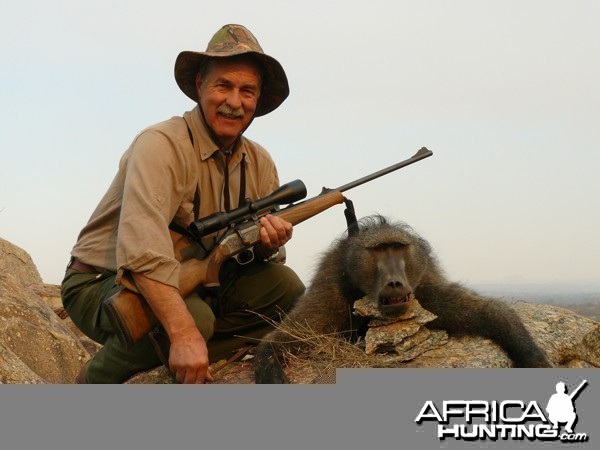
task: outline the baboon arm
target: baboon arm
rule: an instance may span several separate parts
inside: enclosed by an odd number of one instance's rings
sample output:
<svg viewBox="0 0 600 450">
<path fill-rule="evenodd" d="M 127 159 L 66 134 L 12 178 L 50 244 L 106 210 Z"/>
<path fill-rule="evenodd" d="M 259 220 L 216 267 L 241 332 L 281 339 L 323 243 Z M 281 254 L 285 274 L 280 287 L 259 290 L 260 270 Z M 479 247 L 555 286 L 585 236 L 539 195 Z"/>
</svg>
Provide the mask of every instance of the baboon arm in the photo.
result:
<svg viewBox="0 0 600 450">
<path fill-rule="evenodd" d="M 288 380 L 283 370 L 282 363 L 283 353 L 277 344 L 273 344 L 268 342 L 262 342 L 256 349 L 253 365 L 255 384 L 287 384 Z"/>
<path fill-rule="evenodd" d="M 539 348 L 515 311 L 506 304 L 498 300 L 483 297 L 457 283 L 420 285 L 415 294 L 421 305 L 439 317 L 431 323 L 431 327 L 442 328 L 455 335 L 476 335 L 488 338 L 497 343 L 511 358 L 515 367 L 552 367 L 544 351 Z"/>
</svg>

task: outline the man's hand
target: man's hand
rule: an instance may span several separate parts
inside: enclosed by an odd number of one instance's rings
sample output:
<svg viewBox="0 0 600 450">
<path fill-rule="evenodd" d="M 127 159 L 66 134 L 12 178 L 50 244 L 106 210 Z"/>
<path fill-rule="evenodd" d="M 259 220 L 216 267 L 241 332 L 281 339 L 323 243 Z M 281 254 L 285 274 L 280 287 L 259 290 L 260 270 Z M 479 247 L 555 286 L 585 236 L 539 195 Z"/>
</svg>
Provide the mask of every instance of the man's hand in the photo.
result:
<svg viewBox="0 0 600 450">
<path fill-rule="evenodd" d="M 203 383 L 213 380 L 208 370 L 209 364 L 208 353 L 205 340 L 196 326 L 193 318 L 187 309 L 177 289 L 159 282 L 150 279 L 141 274 L 132 273 L 133 278 L 140 292 L 144 297 L 163 326 L 169 337 L 171 342 L 169 361 L 170 370 L 175 374 L 176 380 L 182 383 Z"/>
<path fill-rule="evenodd" d="M 259 219 L 261 227 L 260 232 L 260 243 L 256 245 L 255 250 L 261 256 L 269 256 L 279 248 L 284 245 L 292 238 L 293 230 L 292 224 L 276 216 L 268 214 Z"/>
<path fill-rule="evenodd" d="M 208 353 L 206 343 L 198 330 L 194 325 L 193 329 L 182 332 L 180 330 L 171 337 L 171 344 L 169 360 L 170 369 L 175 375 L 176 380 L 181 383 L 188 384 L 194 384 L 203 383 L 214 380 L 208 371 L 209 363 Z"/>
</svg>

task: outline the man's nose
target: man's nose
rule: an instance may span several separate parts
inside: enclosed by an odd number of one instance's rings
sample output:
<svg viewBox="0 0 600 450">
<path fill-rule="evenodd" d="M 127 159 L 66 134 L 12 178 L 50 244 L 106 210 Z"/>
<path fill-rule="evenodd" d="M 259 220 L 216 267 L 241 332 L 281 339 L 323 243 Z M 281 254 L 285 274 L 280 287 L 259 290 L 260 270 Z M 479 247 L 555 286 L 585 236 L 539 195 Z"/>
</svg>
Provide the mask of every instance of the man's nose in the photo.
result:
<svg viewBox="0 0 600 450">
<path fill-rule="evenodd" d="M 241 97 L 240 92 L 238 89 L 232 89 L 228 92 L 227 101 L 228 105 L 234 110 L 242 107 Z"/>
</svg>

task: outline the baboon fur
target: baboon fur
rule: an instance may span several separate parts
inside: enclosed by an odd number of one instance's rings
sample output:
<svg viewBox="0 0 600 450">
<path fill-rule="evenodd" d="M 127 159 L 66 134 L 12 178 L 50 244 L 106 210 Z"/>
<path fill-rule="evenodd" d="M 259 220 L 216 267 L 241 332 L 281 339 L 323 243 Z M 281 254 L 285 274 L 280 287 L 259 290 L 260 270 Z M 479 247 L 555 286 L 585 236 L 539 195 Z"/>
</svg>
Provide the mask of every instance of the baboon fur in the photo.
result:
<svg viewBox="0 0 600 450">
<path fill-rule="evenodd" d="M 284 325 L 298 323 L 307 325 L 316 334 L 342 333 L 363 334 L 367 326 L 351 314 L 353 302 L 365 296 L 383 312 L 406 309 L 409 294 L 415 296 L 424 308 L 438 316 L 428 327 L 447 330 L 450 335 L 477 335 L 493 340 L 511 357 L 514 367 L 552 367 L 544 351 L 538 347 L 516 313 L 506 304 L 500 301 L 484 297 L 446 278 L 429 244 L 405 223 L 392 223 L 379 215 L 362 219 L 341 238 L 335 241 L 322 257 L 310 286 L 284 320 Z M 284 351 L 297 351 L 302 344 L 294 341 L 283 331 L 277 329 L 267 335 L 257 348 L 254 362 L 255 382 L 266 383 L 287 383 L 281 364 Z"/>
</svg>

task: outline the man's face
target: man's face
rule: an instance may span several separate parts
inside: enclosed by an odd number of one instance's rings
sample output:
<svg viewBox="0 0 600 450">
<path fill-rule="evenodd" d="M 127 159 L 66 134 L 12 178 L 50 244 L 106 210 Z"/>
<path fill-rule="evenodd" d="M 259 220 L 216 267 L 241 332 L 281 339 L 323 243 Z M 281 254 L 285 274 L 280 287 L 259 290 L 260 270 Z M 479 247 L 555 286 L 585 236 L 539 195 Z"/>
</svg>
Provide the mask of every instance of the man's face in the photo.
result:
<svg viewBox="0 0 600 450">
<path fill-rule="evenodd" d="M 255 112 L 260 92 L 260 73 L 257 66 L 250 61 L 215 60 L 204 77 L 197 76 L 196 84 L 200 105 L 203 110 L 207 123 L 214 131 L 224 146 L 232 144 L 239 134 L 249 123 Z"/>
</svg>

